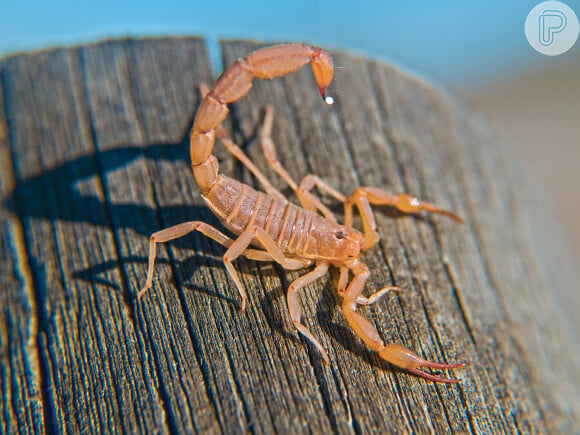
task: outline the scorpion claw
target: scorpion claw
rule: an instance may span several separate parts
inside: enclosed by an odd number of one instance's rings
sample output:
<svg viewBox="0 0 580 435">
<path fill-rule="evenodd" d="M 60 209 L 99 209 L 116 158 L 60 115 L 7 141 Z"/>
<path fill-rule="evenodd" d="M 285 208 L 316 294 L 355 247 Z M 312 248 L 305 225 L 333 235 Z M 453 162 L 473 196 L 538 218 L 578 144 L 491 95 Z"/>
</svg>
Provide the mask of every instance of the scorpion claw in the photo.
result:
<svg viewBox="0 0 580 435">
<path fill-rule="evenodd" d="M 426 360 L 400 345 L 396 344 L 391 344 L 378 351 L 380 356 L 392 364 L 423 378 L 436 382 L 449 383 L 455 383 L 460 381 L 457 379 L 447 379 L 426 372 L 420 369 L 420 367 L 427 367 L 437 369 L 456 369 L 464 366 L 464 363 L 449 364 L 437 363 Z"/>
<path fill-rule="evenodd" d="M 420 201 L 420 204 L 423 209 L 429 212 L 439 214 L 447 217 L 453 220 L 458 223 L 462 224 L 466 223 L 464 219 L 458 215 L 454 213 L 436 206 L 433 204 L 424 201 Z"/>
<path fill-rule="evenodd" d="M 459 379 L 452 378 L 448 379 L 449 378 L 443 378 L 423 371 L 419 369 L 407 369 L 407 371 L 425 379 L 435 382 L 446 383 L 451 384 L 460 382 Z"/>
</svg>

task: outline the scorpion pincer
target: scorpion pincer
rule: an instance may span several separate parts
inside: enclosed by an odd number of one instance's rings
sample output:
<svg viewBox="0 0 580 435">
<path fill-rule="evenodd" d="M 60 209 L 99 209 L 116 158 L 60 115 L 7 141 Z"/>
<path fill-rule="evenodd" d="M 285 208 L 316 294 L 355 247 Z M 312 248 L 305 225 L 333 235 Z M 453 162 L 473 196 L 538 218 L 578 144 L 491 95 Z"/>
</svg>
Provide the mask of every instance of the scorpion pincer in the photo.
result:
<svg viewBox="0 0 580 435">
<path fill-rule="evenodd" d="M 261 136 L 262 144 L 268 162 L 296 194 L 302 207 L 289 203 L 240 149 L 230 140 L 221 124 L 228 114 L 227 104 L 239 100 L 251 89 L 253 78 L 272 79 L 286 75 L 310 63 L 321 95 L 325 99 L 325 90 L 332 79 L 334 70 L 332 58 L 322 49 L 300 44 L 287 44 L 260 49 L 237 61 L 222 74 L 211 91 L 202 85 L 203 100 L 195 117 L 190 140 L 191 164 L 196 181 L 208 206 L 235 237 L 231 238 L 212 226 L 200 221 L 185 222 L 157 232 L 151 236 L 147 279 L 139 297 L 151 288 L 157 243 L 170 241 L 197 230 L 226 247 L 223 261 L 241 296 L 241 310 L 245 311 L 247 299 L 246 291 L 232 263 L 240 254 L 257 261 L 274 261 L 291 270 L 314 265 L 313 269 L 291 283 L 288 289 L 287 300 L 291 317 L 296 327 L 320 352 L 328 364 L 328 353 L 301 321 L 302 314 L 297 293 L 304 286 L 326 274 L 331 265 L 339 268 L 338 294 L 343 298 L 342 309 L 351 328 L 369 347 L 390 363 L 424 378 L 437 382 L 454 383 L 458 379 L 446 379 L 424 371 L 420 368 L 455 369 L 464 364 L 441 364 L 427 361 L 399 344 L 385 345 L 375 327 L 356 310 L 358 305 L 373 304 L 395 287 L 385 288 L 368 297 L 363 296 L 362 292 L 370 274 L 369 269 L 360 259 L 361 252 L 374 246 L 379 240 L 371 205 L 388 205 L 406 213 L 415 213 L 423 210 L 448 216 L 458 222 L 464 221 L 458 216 L 408 194 L 393 194 L 374 187 L 360 187 L 348 198 L 314 175 L 307 175 L 300 184 L 296 183 L 276 159 L 275 146 L 270 136 L 273 118 L 272 108 L 267 109 Z M 259 180 L 266 193 L 260 192 L 245 184 L 219 173 L 218 160 L 212 153 L 216 136 Z M 344 204 L 344 225 L 340 225 L 333 214 L 312 191 L 316 187 Z M 353 207 L 360 213 L 363 225 L 362 233 L 353 228 Z"/>
</svg>

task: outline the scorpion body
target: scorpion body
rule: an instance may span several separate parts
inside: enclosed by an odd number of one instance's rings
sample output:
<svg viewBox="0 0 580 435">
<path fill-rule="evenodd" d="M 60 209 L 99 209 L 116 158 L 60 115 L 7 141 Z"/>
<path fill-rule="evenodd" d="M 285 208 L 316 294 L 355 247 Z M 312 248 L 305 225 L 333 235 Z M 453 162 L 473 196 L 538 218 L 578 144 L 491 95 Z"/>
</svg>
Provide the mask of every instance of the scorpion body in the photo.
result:
<svg viewBox="0 0 580 435">
<path fill-rule="evenodd" d="M 290 284 L 287 299 L 291 317 L 296 327 L 321 353 L 326 363 L 330 362 L 327 352 L 301 321 L 302 314 L 297 294 L 298 290 L 325 274 L 331 264 L 340 269 L 338 292 L 343 298 L 342 308 L 348 322 L 358 336 L 384 359 L 399 367 L 436 382 L 457 382 L 457 379 L 446 379 L 424 371 L 419 368 L 454 369 L 464 364 L 441 364 L 428 361 L 397 344 L 385 345 L 373 325 L 356 310 L 357 306 L 372 304 L 397 287 L 387 287 L 368 297 L 361 294 L 370 273 L 366 265 L 360 261 L 361 252 L 374 246 L 379 239 L 370 204 L 393 206 L 404 212 L 412 213 L 424 210 L 445 215 L 457 221 L 463 221 L 458 216 L 419 199 L 405 194 L 394 195 L 378 188 L 368 187 L 359 188 L 348 198 L 314 175 L 307 175 L 298 186 L 276 159 L 274 144 L 270 136 L 274 112 L 268 107 L 261 137 L 263 149 L 270 165 L 296 193 L 302 207 L 289 203 L 239 148 L 229 138 L 221 125 L 228 113 L 227 104 L 242 98 L 250 89 L 254 78 L 271 79 L 283 76 L 310 63 L 322 98 L 333 76 L 334 68 L 331 56 L 322 49 L 300 44 L 287 44 L 260 49 L 237 61 L 219 78 L 212 91 L 202 84 L 203 99 L 195 118 L 191 133 L 190 148 L 193 173 L 208 206 L 222 222 L 238 238 L 232 239 L 217 229 L 201 221 L 186 222 L 160 231 L 151 236 L 148 273 L 145 287 L 139 293 L 139 298 L 151 287 L 157 243 L 175 239 L 197 230 L 227 247 L 224 263 L 242 298 L 241 311 L 245 310 L 247 302 L 246 291 L 232 263 L 240 255 L 259 261 L 276 261 L 287 269 L 299 269 L 315 264 L 312 270 Z M 212 152 L 216 136 L 258 179 L 267 193 L 262 193 L 245 184 L 219 173 L 219 164 Z M 312 191 L 315 186 L 345 204 L 345 225 L 340 225 L 333 214 Z M 354 206 L 359 211 L 363 224 L 363 233 L 352 227 Z"/>
<path fill-rule="evenodd" d="M 211 190 L 204 197 L 209 207 L 229 230 L 238 235 L 252 227 L 264 232 L 280 249 L 285 256 L 293 259 L 313 260 L 324 258 L 330 262 L 339 264 L 344 257 L 355 257 L 360 253 L 358 240 L 362 237 L 358 231 L 342 226 L 311 211 L 269 196 L 233 179 L 220 174 Z M 349 243 L 350 239 L 354 239 L 354 243 Z M 328 257 L 333 252 L 335 257 Z"/>
</svg>

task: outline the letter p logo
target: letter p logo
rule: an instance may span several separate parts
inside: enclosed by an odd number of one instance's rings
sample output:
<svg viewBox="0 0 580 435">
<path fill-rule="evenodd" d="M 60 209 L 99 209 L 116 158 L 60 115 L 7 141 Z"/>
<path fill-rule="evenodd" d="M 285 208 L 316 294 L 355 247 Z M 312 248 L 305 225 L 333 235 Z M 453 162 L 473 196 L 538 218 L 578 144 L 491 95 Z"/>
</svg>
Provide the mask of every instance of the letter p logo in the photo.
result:
<svg viewBox="0 0 580 435">
<path fill-rule="evenodd" d="M 526 19 L 525 26 L 525 35 L 530 45 L 538 52 L 546 55 L 553 56 L 564 53 L 574 46 L 579 34 L 580 26 L 577 17 L 573 10 L 565 4 L 559 1 L 549 0 L 541 3 L 532 8 Z"/>
<path fill-rule="evenodd" d="M 545 10 L 539 17 L 539 42 L 544 46 L 550 46 L 554 41 L 554 35 L 563 31 L 566 27 L 567 23 L 567 19 L 565 14 L 558 10 Z"/>
</svg>

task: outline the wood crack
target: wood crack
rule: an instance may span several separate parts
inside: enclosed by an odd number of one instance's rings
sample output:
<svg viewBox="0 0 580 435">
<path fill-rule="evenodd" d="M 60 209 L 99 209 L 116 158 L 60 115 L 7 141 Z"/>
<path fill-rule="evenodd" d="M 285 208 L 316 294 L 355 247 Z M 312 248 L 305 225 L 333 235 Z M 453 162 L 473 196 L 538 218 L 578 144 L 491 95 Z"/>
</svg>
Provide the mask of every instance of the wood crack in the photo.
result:
<svg viewBox="0 0 580 435">
<path fill-rule="evenodd" d="M 5 123 L 2 127 L 6 133 L 7 149 L 9 156 L 9 167 L 4 176 L 10 174 L 13 191 L 12 199 L 17 220 L 13 233 L 16 238 L 16 256 L 21 283 L 21 288 L 26 289 L 27 294 L 30 305 L 30 311 L 33 315 L 28 333 L 31 338 L 30 344 L 27 345 L 28 351 L 34 354 L 34 358 L 38 363 L 38 369 L 33 372 L 38 380 L 38 389 L 41 396 L 43 421 L 39 422 L 47 433 L 55 433 L 56 411 L 54 405 L 54 398 L 51 393 L 49 380 L 51 379 L 49 358 L 41 336 L 50 337 L 47 326 L 48 322 L 44 308 L 44 295 L 40 292 L 39 278 L 35 276 L 34 269 L 31 265 L 30 249 L 26 234 L 24 215 L 18 193 L 19 188 L 19 180 L 15 173 L 16 163 L 14 159 L 12 129 L 10 125 L 10 109 L 6 95 L 7 86 L 6 73 L 0 61 L 0 94 Z M 21 406 L 15 406 L 14 410 L 18 410 Z"/>
</svg>

